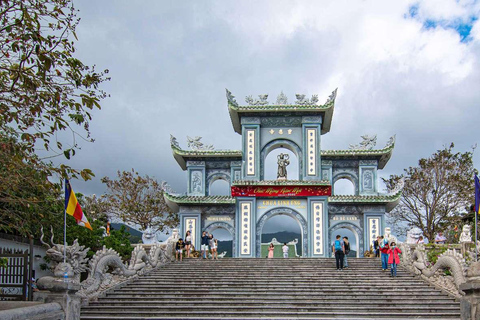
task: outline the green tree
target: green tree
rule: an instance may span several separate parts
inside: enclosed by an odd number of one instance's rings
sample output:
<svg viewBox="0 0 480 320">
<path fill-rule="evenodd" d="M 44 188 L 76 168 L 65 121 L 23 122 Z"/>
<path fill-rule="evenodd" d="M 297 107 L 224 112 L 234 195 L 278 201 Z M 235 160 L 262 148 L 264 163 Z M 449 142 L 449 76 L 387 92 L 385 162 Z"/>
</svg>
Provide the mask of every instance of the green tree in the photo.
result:
<svg viewBox="0 0 480 320">
<path fill-rule="evenodd" d="M 150 227 L 155 231 L 161 231 L 178 225 L 178 215 L 172 212 L 165 202 L 161 185 L 154 179 L 148 176 L 142 177 L 133 168 L 132 171 L 117 172 L 118 179 L 114 180 L 107 177 L 102 178 L 102 182 L 106 184 L 108 189 L 107 199 L 111 205 L 111 213 L 114 217 L 118 218 L 127 223 L 140 226 L 143 231 Z"/>
<path fill-rule="evenodd" d="M 474 190 L 473 175 L 478 171 L 474 168 L 472 158 L 474 152 L 453 153 L 454 143 L 449 146 L 439 150 L 428 158 L 420 159 L 417 167 L 410 167 L 404 170 L 404 175 L 391 175 L 389 179 L 383 179 L 388 190 L 393 190 L 401 178 L 405 179 L 402 197 L 398 206 L 390 213 L 390 217 L 397 230 L 401 230 L 401 226 L 406 224 L 410 227 L 419 227 L 429 239 L 433 240 L 437 232 L 445 231 L 449 228 L 452 221 L 458 221 L 458 217 L 467 212 L 474 196 Z"/>
<path fill-rule="evenodd" d="M 98 87 L 108 78 L 104 75 L 109 71 L 97 72 L 94 66 L 87 66 L 75 57 L 74 39 L 76 39 L 75 30 L 79 22 L 79 18 L 71 0 L 1 0 L 0 6 L 0 132 L 3 136 L 20 138 L 22 148 L 28 152 L 20 153 L 26 163 L 38 164 L 42 160 L 32 155 L 38 147 L 43 147 L 50 157 L 62 155 L 69 159 L 78 148 L 77 141 L 79 137 L 91 141 L 89 123 L 92 118 L 91 109 L 100 108 L 99 102 L 108 95 Z M 49 166 L 48 172 L 55 172 L 63 177 L 81 177 L 87 181 L 94 175 L 89 169 L 80 170 L 73 169 L 66 165 L 61 165 L 57 167 Z M 59 137 L 68 137 L 58 133 L 70 129 L 73 138 L 62 142 Z"/>
<path fill-rule="evenodd" d="M 38 237 L 40 231 L 38 226 L 43 223 L 52 224 L 56 224 L 57 216 L 62 215 L 63 209 L 63 203 L 60 199 L 61 191 L 61 187 L 58 183 L 53 183 L 48 179 L 51 169 L 51 165 L 39 161 L 25 162 L 24 158 L 37 159 L 39 158 L 14 138 L 0 135 L 0 231 L 12 233 L 27 237 L 31 236 Z"/>
</svg>

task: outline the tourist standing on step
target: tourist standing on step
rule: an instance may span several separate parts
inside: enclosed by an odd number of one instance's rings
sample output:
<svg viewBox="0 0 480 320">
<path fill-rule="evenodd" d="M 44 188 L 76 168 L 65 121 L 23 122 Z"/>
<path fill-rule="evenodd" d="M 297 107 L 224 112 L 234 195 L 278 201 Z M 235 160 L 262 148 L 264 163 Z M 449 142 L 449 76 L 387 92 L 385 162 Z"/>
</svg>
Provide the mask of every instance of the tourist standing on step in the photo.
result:
<svg viewBox="0 0 480 320">
<path fill-rule="evenodd" d="M 389 257 L 388 262 L 389 263 L 391 264 L 391 276 L 396 278 L 397 266 L 400 262 L 399 255 L 398 256 L 399 252 L 401 254 L 402 253 L 400 249 L 397 247 L 395 242 L 393 242 L 390 244 L 390 248 L 388 250 Z"/>
<path fill-rule="evenodd" d="M 185 240 L 185 245 L 186 257 L 189 258 L 190 258 L 191 242 L 191 233 L 189 229 L 186 233 Z"/>
<path fill-rule="evenodd" d="M 287 245 L 287 243 L 284 243 L 284 246 L 282 248 L 283 252 L 283 256 L 284 258 L 288 258 L 289 248 Z"/>
<path fill-rule="evenodd" d="M 182 261 L 183 257 L 183 253 L 184 243 L 182 238 L 181 238 L 177 241 L 175 250 L 176 252 L 176 261 L 178 261 L 180 255 L 180 261 Z"/>
<path fill-rule="evenodd" d="M 270 243 L 270 245 L 268 249 L 268 258 L 273 258 L 274 256 L 274 247 L 273 243 Z"/>
<path fill-rule="evenodd" d="M 343 239 L 345 253 L 343 263 L 344 268 L 348 268 L 348 264 L 347 255 L 349 254 L 350 250 L 350 245 L 348 239 L 348 237 L 344 236 Z"/>
<path fill-rule="evenodd" d="M 385 240 L 383 235 L 381 236 L 380 237 L 380 247 L 382 266 L 382 270 L 385 271 L 388 269 L 388 253 L 387 253 L 389 248 L 388 241 L 386 238 Z"/>
<path fill-rule="evenodd" d="M 341 236 L 337 235 L 335 240 L 332 246 L 332 250 L 335 256 L 336 262 L 336 266 L 337 270 L 343 270 L 343 261 L 345 253 L 345 249 L 344 244 L 341 240 Z"/>
<path fill-rule="evenodd" d="M 209 244 L 209 237 L 207 232 L 205 230 L 202 234 L 201 241 L 201 254 L 203 258 L 203 259 L 207 259 L 207 254 L 209 250 L 208 246 Z"/>
<path fill-rule="evenodd" d="M 217 241 L 213 236 L 213 234 L 210 234 L 209 237 L 209 245 L 211 250 L 212 260 L 216 259 L 217 258 L 218 260 L 217 247 Z"/>
<path fill-rule="evenodd" d="M 379 257 L 380 255 L 379 244 L 380 240 L 380 236 L 377 236 L 377 238 L 374 242 L 373 245 L 375 252 L 375 257 Z"/>
</svg>

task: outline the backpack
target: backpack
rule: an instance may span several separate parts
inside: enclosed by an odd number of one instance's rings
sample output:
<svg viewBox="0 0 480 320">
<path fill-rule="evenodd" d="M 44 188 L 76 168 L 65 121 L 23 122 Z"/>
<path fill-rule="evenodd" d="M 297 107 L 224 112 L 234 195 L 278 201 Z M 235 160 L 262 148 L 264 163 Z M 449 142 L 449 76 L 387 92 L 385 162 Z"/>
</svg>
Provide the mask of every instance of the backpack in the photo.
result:
<svg viewBox="0 0 480 320">
<path fill-rule="evenodd" d="M 342 251 L 342 247 L 341 242 L 340 240 L 335 240 L 335 245 L 334 243 L 335 251 Z"/>
</svg>

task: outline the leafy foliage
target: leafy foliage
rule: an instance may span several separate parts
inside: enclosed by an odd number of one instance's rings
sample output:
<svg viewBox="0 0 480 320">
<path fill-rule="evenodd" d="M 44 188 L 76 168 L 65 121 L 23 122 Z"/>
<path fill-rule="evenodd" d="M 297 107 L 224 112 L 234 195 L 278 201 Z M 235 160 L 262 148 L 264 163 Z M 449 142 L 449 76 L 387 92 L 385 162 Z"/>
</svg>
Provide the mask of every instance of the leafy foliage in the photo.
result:
<svg viewBox="0 0 480 320">
<path fill-rule="evenodd" d="M 400 204 L 389 214 L 396 226 L 407 223 L 410 227 L 414 226 L 420 228 L 431 241 L 435 238 L 435 234 L 440 231 L 448 231 L 449 226 L 453 226 L 452 222 L 457 221 L 468 209 L 473 200 L 474 190 L 473 176 L 476 171 L 473 166 L 472 156 L 474 152 L 453 153 L 453 143 L 448 147 L 438 151 L 428 158 L 419 160 L 418 166 L 405 169 L 404 175 L 391 175 L 389 179 L 383 179 L 388 189 L 392 190 L 401 178 L 405 176 L 405 184 Z"/>
<path fill-rule="evenodd" d="M 81 127 L 89 141 L 93 141 L 90 137 L 89 122 L 92 118 L 91 110 L 100 108 L 99 101 L 108 95 L 99 89 L 99 85 L 109 79 L 104 75 L 109 71 L 97 72 L 94 67 L 85 65 L 75 57 L 74 37 L 76 39 L 75 29 L 79 21 L 71 0 L 2 0 L 0 5 L 0 130 L 3 136 L 20 138 L 23 151 L 19 154 L 24 160 L 35 165 L 41 165 L 38 157 L 33 156 L 35 149 L 40 146 L 55 156 L 61 155 L 69 159 L 78 148 L 77 137 L 84 137 L 75 131 Z M 79 171 L 64 165 L 57 167 L 48 166 L 49 173 L 53 171 L 65 177 L 75 177 L 79 175 L 87 181 L 94 175 L 89 168 Z M 73 139 L 67 143 L 59 140 L 58 132 L 71 130 Z"/>
<path fill-rule="evenodd" d="M 107 185 L 108 191 L 107 198 L 111 205 L 112 215 L 129 224 L 139 225 L 142 230 L 146 230 L 149 227 L 156 231 L 163 231 L 167 228 L 178 226 L 178 215 L 173 213 L 166 204 L 163 195 L 163 190 L 160 184 L 154 179 L 148 176 L 142 177 L 133 168 L 132 171 L 117 172 L 118 177 L 116 181 L 106 177 L 102 178 L 102 182 Z"/>
<path fill-rule="evenodd" d="M 80 244 L 90 248 L 87 254 L 87 257 L 91 258 L 97 250 L 101 250 L 104 245 L 108 248 L 112 248 L 117 251 L 124 260 L 129 259 L 133 249 L 129 240 L 129 236 L 124 227 L 119 230 L 111 230 L 110 236 L 104 236 L 105 234 L 106 220 L 99 220 L 91 221 L 92 229 L 94 230 L 90 230 L 84 227 L 77 225 L 75 219 L 67 214 L 67 243 L 71 244 L 77 238 Z M 63 230 L 58 234 L 62 235 Z"/>
<path fill-rule="evenodd" d="M 8 258 L 4 257 L 0 257 L 0 268 L 6 268 L 8 265 Z"/>
<path fill-rule="evenodd" d="M 25 162 L 24 158 L 38 159 L 36 155 L 24 147 L 22 143 L 18 142 L 15 138 L 6 136 L 0 133 L 0 231 L 18 234 L 27 237 L 31 235 L 39 237 L 39 224 L 56 224 L 56 216 L 61 215 L 63 211 L 63 202 L 60 200 L 61 188 L 59 184 L 53 183 L 48 180 L 52 169 L 51 165 L 39 161 Z"/>
</svg>

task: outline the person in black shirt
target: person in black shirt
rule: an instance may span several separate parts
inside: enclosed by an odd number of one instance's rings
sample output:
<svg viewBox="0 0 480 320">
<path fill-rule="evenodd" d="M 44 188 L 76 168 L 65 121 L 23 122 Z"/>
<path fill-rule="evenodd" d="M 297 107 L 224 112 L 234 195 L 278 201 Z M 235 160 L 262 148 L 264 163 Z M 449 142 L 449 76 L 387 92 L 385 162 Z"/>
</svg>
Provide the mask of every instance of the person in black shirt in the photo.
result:
<svg viewBox="0 0 480 320">
<path fill-rule="evenodd" d="M 201 252 L 203 259 L 207 259 L 207 254 L 209 250 L 208 244 L 209 246 L 209 236 L 207 232 L 205 230 L 202 234 L 201 241 Z"/>
<path fill-rule="evenodd" d="M 345 252 L 344 257 L 344 263 L 343 261 L 344 268 L 348 268 L 348 264 L 347 255 L 349 254 L 350 250 L 350 243 L 349 245 L 348 237 L 344 236 L 343 238 L 344 246 L 344 254 Z"/>
<path fill-rule="evenodd" d="M 380 236 L 378 236 L 376 240 L 375 240 L 373 245 L 374 247 L 375 253 L 375 257 L 379 257 L 380 253 L 380 249 L 379 242 Z"/>
<path fill-rule="evenodd" d="M 182 238 L 181 238 L 177 241 L 175 249 L 176 253 L 176 261 L 178 261 L 178 256 L 180 256 L 180 261 L 182 261 L 183 255 L 183 253 L 184 243 Z"/>
</svg>

